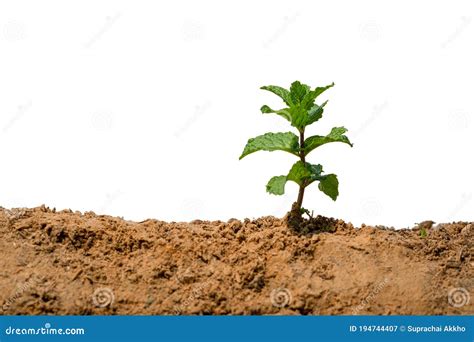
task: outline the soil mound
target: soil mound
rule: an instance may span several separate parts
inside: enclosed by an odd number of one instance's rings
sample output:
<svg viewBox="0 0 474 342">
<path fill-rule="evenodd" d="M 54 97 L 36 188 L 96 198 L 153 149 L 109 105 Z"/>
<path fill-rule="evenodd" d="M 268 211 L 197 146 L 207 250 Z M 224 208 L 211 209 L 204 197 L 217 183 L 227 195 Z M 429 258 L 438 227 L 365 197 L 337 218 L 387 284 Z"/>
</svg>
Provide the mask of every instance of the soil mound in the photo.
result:
<svg viewBox="0 0 474 342">
<path fill-rule="evenodd" d="M 341 220 L 327 219 L 331 226 L 330 231 L 298 234 L 288 228 L 284 218 L 264 217 L 253 220 L 205 221 L 197 220 L 187 223 L 152 220 L 133 222 L 114 217 L 65 210 L 57 212 L 44 206 L 31 209 L 0 209 L 0 314 L 55 314 L 59 315 L 108 314 L 134 315 L 189 314 L 298 314 L 324 315 L 381 314 L 414 315 L 474 314 L 474 263 L 474 224 L 466 222 L 436 225 L 421 229 L 401 230 L 364 226 L 357 228 Z"/>
</svg>

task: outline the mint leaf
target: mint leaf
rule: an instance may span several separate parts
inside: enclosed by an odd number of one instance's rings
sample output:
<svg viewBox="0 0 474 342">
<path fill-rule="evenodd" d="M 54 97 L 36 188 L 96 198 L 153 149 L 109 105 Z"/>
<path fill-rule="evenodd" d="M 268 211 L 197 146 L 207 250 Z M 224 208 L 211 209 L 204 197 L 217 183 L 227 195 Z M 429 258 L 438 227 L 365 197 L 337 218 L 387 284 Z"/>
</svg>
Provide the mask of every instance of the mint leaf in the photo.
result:
<svg viewBox="0 0 474 342">
<path fill-rule="evenodd" d="M 281 116 L 287 120 L 291 122 L 292 122 L 292 116 L 290 111 L 288 110 L 291 108 L 286 108 L 279 110 L 274 110 L 269 107 L 270 106 L 264 105 L 260 109 L 263 114 L 265 114 L 274 113 Z"/>
<path fill-rule="evenodd" d="M 291 122 L 292 126 L 296 127 L 300 132 L 304 129 L 308 120 L 308 112 L 305 108 L 300 105 L 291 106 L 288 110 L 290 114 L 291 118 Z"/>
<path fill-rule="evenodd" d="M 309 91 L 310 91 L 310 87 L 298 81 L 296 81 L 291 84 L 290 91 L 290 97 L 293 104 L 297 104 L 301 103 L 304 98 Z"/>
<path fill-rule="evenodd" d="M 298 156 L 299 146 L 298 137 L 294 133 L 290 132 L 284 133 L 268 133 L 249 139 L 239 159 L 241 159 L 250 154 L 261 150 L 268 151 L 272 151 L 279 150 L 288 152 Z"/>
<path fill-rule="evenodd" d="M 335 85 L 334 82 L 329 85 L 323 87 L 319 87 L 315 88 L 314 92 L 315 92 L 316 97 L 317 97 L 327 90 L 328 89 L 334 86 Z"/>
<path fill-rule="evenodd" d="M 308 163 L 304 163 L 301 161 L 297 161 L 292 167 L 286 179 L 293 181 L 299 185 L 305 187 L 310 184 L 314 181 L 319 179 L 323 170 L 321 165 L 315 165 Z"/>
<path fill-rule="evenodd" d="M 314 102 L 318 96 L 328 89 L 334 86 L 334 83 L 331 84 L 324 87 L 318 87 L 314 90 L 307 93 L 306 94 L 301 102 L 304 108 L 308 109 L 309 110 L 316 105 L 316 109 L 318 106 Z"/>
<path fill-rule="evenodd" d="M 352 143 L 349 141 L 348 137 L 343 134 L 347 132 L 347 129 L 343 127 L 334 127 L 331 131 L 327 136 L 317 136 L 319 135 L 312 136 L 306 139 L 304 145 L 304 151 L 306 155 L 316 148 L 327 143 L 336 142 L 342 142 L 348 144 L 352 147 Z"/>
<path fill-rule="evenodd" d="M 317 121 L 322 118 L 322 115 L 324 111 L 324 107 L 327 103 L 329 101 L 325 101 L 322 105 L 318 106 L 320 105 L 315 104 L 309 109 L 308 114 L 308 119 L 306 125 L 309 125 Z"/>
<path fill-rule="evenodd" d="M 322 94 L 324 91 L 334 86 L 334 83 L 331 84 L 324 87 L 319 87 L 315 88 L 315 90 L 307 92 L 303 99 L 302 98 L 301 104 L 308 110 L 312 108 L 315 104 L 314 102 L 318 96 Z"/>
<path fill-rule="evenodd" d="M 320 191 L 321 191 L 331 198 L 334 202 L 337 198 L 339 193 L 338 190 L 339 183 L 338 182 L 337 176 L 334 174 L 328 174 L 330 175 L 321 176 L 319 180 L 320 181 L 319 186 L 318 185 Z"/>
<path fill-rule="evenodd" d="M 323 113 L 323 107 L 326 105 L 327 101 L 320 105 L 315 104 L 315 99 L 326 90 L 335 85 L 333 83 L 324 87 L 318 87 L 311 91 L 309 86 L 298 81 L 296 81 L 291 84 L 290 91 L 278 86 L 265 86 L 260 88 L 262 89 L 270 91 L 279 96 L 290 107 L 277 110 L 275 110 L 266 105 L 261 107 L 261 112 L 265 114 L 270 113 L 274 113 L 283 117 L 287 120 L 291 122 L 292 126 L 296 127 L 300 132 L 304 130 L 305 127 L 313 123 L 321 118 Z"/>
<path fill-rule="evenodd" d="M 306 167 L 309 168 L 310 174 L 311 172 L 310 181 L 312 182 L 316 180 L 319 180 L 323 171 L 323 169 L 322 165 L 318 164 L 314 165 L 315 164 L 306 163 Z"/>
<path fill-rule="evenodd" d="M 266 190 L 271 194 L 278 195 L 282 195 L 284 194 L 285 186 L 287 180 L 287 176 L 275 176 L 270 179 L 266 186 Z"/>
<path fill-rule="evenodd" d="M 283 195 L 285 187 L 287 181 L 293 181 L 299 185 L 305 187 L 313 182 L 313 181 L 318 180 L 322 177 L 321 174 L 323 170 L 321 165 L 315 165 L 308 163 L 304 163 L 298 160 L 293 166 L 287 176 L 276 176 L 270 179 L 266 186 L 267 192 L 277 195 Z"/>
<path fill-rule="evenodd" d="M 338 196 L 338 180 L 336 174 L 322 175 L 323 167 L 319 164 L 316 165 L 308 163 L 304 163 L 301 161 L 297 161 L 292 167 L 287 176 L 276 176 L 270 179 L 266 187 L 267 191 L 272 194 L 279 195 L 284 194 L 285 186 L 287 181 L 293 181 L 302 187 L 306 187 L 315 181 L 319 181 L 319 189 L 333 200 L 336 200 Z"/>
<path fill-rule="evenodd" d="M 302 186 L 304 185 L 304 181 L 308 179 L 311 175 L 310 171 L 307 169 L 302 161 L 297 161 L 292 167 L 287 177 L 287 179 L 293 181 L 299 185 Z"/>
<path fill-rule="evenodd" d="M 288 106 L 291 106 L 292 102 L 291 101 L 290 93 L 287 89 L 277 86 L 270 85 L 268 86 L 262 86 L 260 89 L 269 91 L 280 97 Z"/>
<path fill-rule="evenodd" d="M 310 110 L 313 107 L 314 103 L 315 100 L 317 96 L 315 92 L 313 91 L 309 91 L 304 97 L 301 102 L 301 104 L 306 110 Z"/>
</svg>

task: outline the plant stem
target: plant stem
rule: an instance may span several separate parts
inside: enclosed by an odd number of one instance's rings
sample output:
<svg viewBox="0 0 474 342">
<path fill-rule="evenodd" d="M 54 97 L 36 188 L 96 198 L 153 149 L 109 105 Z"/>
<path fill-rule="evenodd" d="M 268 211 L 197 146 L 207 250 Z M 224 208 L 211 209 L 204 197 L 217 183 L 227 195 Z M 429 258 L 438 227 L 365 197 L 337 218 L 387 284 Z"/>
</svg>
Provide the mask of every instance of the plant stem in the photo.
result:
<svg viewBox="0 0 474 342">
<path fill-rule="evenodd" d="M 304 194 L 305 188 L 302 186 L 300 186 L 297 200 L 296 205 L 296 209 L 297 211 L 301 211 L 302 205 Z"/>
<path fill-rule="evenodd" d="M 301 186 L 300 184 L 298 196 L 296 204 L 296 209 L 300 212 L 301 212 L 302 204 L 304 196 L 305 188 L 305 184 L 302 184 Z M 300 159 L 304 164 L 305 162 L 304 141 L 304 128 L 300 133 L 300 151 L 299 153 Z"/>
</svg>

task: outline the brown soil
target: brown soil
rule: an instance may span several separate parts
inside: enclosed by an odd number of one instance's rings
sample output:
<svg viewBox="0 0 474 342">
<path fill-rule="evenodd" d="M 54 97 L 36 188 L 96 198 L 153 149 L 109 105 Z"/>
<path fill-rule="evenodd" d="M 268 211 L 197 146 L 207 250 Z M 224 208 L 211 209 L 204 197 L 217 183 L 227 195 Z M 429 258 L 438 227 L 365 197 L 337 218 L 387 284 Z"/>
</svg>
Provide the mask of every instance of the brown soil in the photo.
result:
<svg viewBox="0 0 474 342">
<path fill-rule="evenodd" d="M 265 217 L 254 220 L 204 221 L 181 223 L 148 220 L 139 223 L 108 216 L 98 216 L 91 212 L 54 211 L 44 207 L 30 209 L 0 209 L 0 312 L 6 314 L 220 314 L 473 314 L 474 297 L 474 224 L 465 222 L 437 225 L 427 230 L 427 237 L 422 237 L 419 230 L 397 230 L 364 226 L 357 228 L 340 220 L 317 218 L 331 225 L 332 232 L 296 233 L 288 229 L 285 219 Z"/>
</svg>

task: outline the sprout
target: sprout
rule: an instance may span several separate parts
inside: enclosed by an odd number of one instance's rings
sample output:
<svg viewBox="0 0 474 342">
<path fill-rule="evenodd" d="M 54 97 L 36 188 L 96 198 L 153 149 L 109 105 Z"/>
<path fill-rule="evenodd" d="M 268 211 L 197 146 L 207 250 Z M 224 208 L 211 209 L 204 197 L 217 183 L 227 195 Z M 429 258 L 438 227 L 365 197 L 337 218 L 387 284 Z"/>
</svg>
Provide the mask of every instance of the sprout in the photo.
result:
<svg viewBox="0 0 474 342">
<path fill-rule="evenodd" d="M 266 189 L 270 194 L 283 195 L 287 181 L 292 181 L 299 185 L 299 191 L 297 200 L 293 205 L 290 216 L 300 220 L 303 213 L 308 211 L 302 207 L 305 188 L 315 181 L 319 182 L 318 189 L 335 201 L 338 196 L 338 177 L 334 174 L 323 174 L 323 167 L 319 164 L 312 164 L 306 161 L 307 155 L 315 149 L 325 144 L 333 142 L 341 142 L 353 146 L 345 134 L 347 130 L 343 127 L 335 127 L 325 136 L 316 135 L 305 138 L 305 128 L 321 119 L 327 100 L 320 105 L 315 103 L 318 96 L 335 85 L 333 83 L 324 87 L 317 87 L 313 90 L 307 85 L 294 81 L 289 90 L 276 86 L 263 86 L 262 89 L 272 92 L 283 100 L 287 107 L 275 110 L 266 105 L 261 107 L 261 112 L 265 114 L 274 113 L 289 121 L 291 125 L 297 129 L 299 136 L 291 132 L 268 133 L 249 139 L 239 159 L 258 151 L 284 151 L 292 154 L 300 159 L 291 167 L 288 175 L 282 175 L 271 178 L 267 184 Z"/>
</svg>

